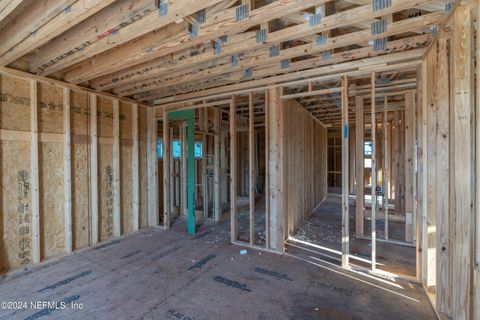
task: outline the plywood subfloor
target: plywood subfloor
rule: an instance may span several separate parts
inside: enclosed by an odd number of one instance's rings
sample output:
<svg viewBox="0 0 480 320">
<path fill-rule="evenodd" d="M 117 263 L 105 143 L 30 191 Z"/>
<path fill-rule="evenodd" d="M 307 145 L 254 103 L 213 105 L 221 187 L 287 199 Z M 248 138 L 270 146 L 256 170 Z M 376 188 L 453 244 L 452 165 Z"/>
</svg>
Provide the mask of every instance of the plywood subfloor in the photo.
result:
<svg viewBox="0 0 480 320">
<path fill-rule="evenodd" d="M 23 310 L 0 310 L 0 319 L 24 319 L 30 317 L 44 319 L 264 319 L 435 319 L 434 313 L 420 287 L 407 284 L 397 283 L 398 287 L 349 273 L 320 262 L 312 264 L 293 257 L 249 250 L 247 255 L 240 255 L 240 247 L 229 245 L 229 224 L 212 225 L 203 224 L 195 237 L 188 236 L 185 231 L 186 223 L 176 220 L 172 231 L 150 229 L 118 239 L 30 268 L 9 274 L 0 281 L 0 296 L 2 301 L 72 301 L 83 304 L 82 310 L 58 310 L 42 311 L 29 309 Z"/>
<path fill-rule="evenodd" d="M 323 258 L 327 255 L 329 260 L 335 259 L 334 263 L 340 264 L 342 245 L 342 228 L 341 195 L 330 193 L 327 199 L 322 203 L 296 232 L 293 237 L 301 242 L 288 241 L 287 252 L 294 254 L 305 254 L 303 248 L 308 249 L 307 253 Z M 416 272 L 416 252 L 414 246 L 407 246 L 377 241 L 377 268 L 398 275 L 402 275 L 415 278 Z M 360 239 L 355 236 L 355 207 L 350 200 L 350 218 L 349 222 L 350 232 L 350 254 L 353 258 L 350 262 L 361 267 L 370 268 L 371 264 L 354 258 L 356 257 L 370 261 L 371 255 L 371 241 L 367 239 Z M 404 222 L 395 221 L 390 213 L 389 231 L 390 239 L 399 241 L 405 233 Z M 382 215 L 376 222 L 377 238 L 384 238 L 384 220 Z M 371 232 L 370 210 L 366 209 L 364 236 L 370 236 Z M 317 251 L 316 253 L 309 250 Z"/>
</svg>

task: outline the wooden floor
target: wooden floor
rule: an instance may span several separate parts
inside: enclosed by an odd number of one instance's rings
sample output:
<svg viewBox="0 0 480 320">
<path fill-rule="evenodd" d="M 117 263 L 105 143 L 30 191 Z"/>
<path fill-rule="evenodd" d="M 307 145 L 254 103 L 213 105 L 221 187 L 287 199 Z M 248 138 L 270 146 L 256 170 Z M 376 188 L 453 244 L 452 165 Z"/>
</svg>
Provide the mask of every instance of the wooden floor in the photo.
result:
<svg viewBox="0 0 480 320">
<path fill-rule="evenodd" d="M 307 262 L 296 257 L 248 250 L 246 255 L 240 255 L 241 247 L 229 245 L 229 223 L 214 225 L 203 225 L 195 237 L 188 236 L 185 231 L 186 225 L 182 220 L 174 224 L 172 231 L 153 229 L 101 244 L 96 247 L 6 275 L 0 281 L 0 296 L 2 301 L 24 301 L 29 303 L 34 301 L 67 302 L 67 308 L 63 310 L 46 309 L 34 310 L 30 306 L 22 310 L 0 310 L 0 319 L 202 319 L 423 319 L 435 319 L 434 313 L 425 295 L 419 286 L 402 283 L 388 283 L 345 271 L 320 261 Z M 72 310 L 70 302 L 81 304 L 82 309 Z"/>
</svg>

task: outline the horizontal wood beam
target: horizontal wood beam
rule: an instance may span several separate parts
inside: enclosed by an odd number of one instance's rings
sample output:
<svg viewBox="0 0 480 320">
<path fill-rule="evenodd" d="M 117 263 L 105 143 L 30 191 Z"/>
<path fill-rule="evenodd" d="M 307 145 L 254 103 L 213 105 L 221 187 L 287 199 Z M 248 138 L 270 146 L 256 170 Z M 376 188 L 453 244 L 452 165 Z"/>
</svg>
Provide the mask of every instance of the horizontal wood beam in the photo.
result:
<svg viewBox="0 0 480 320">
<path fill-rule="evenodd" d="M 210 80 L 216 76 L 225 76 L 229 74 L 234 74 L 238 77 L 244 77 L 244 70 L 251 67 L 256 78 L 265 70 L 261 69 L 267 67 L 275 73 L 286 72 L 281 67 L 281 61 L 292 59 L 323 52 L 329 50 L 342 48 L 361 43 L 367 44 L 371 40 L 405 33 L 437 24 L 444 18 L 444 13 L 435 13 L 427 16 L 412 18 L 394 23 L 388 27 L 388 31 L 380 35 L 372 36 L 370 30 L 364 30 L 327 39 L 325 44 L 319 45 L 312 43 L 280 50 L 279 57 L 270 57 L 268 49 L 262 50 L 258 55 L 241 59 L 236 67 L 232 67 L 230 63 L 222 63 L 215 67 L 207 68 L 199 66 L 199 71 L 186 77 L 185 73 L 190 73 L 191 69 L 180 68 L 174 64 L 166 67 L 163 74 L 159 74 L 155 77 L 140 81 L 133 82 L 128 80 L 130 84 L 122 86 L 122 82 L 110 86 L 115 88 L 113 92 L 122 96 L 127 96 L 151 90 L 163 89 L 167 92 L 171 92 L 169 87 L 201 80 Z M 323 65 L 363 57 L 367 57 L 384 53 L 380 51 L 374 51 L 372 45 L 361 49 L 357 49 L 336 53 L 328 61 L 320 57 L 307 60 L 315 61 L 315 65 Z M 422 35 L 417 38 L 413 37 L 397 40 L 387 44 L 387 51 L 397 51 L 419 46 L 422 42 L 424 46 L 432 37 L 428 35 Z M 216 62 L 214 55 L 209 63 Z"/>
<path fill-rule="evenodd" d="M 163 58 L 158 61 L 160 65 L 151 59 L 160 58 L 184 50 L 188 49 L 205 42 L 215 40 L 224 35 L 231 36 L 236 33 L 242 32 L 265 21 L 272 20 L 286 14 L 314 6 L 327 0 L 281 0 L 251 11 L 249 18 L 241 21 L 236 21 L 236 8 L 224 10 L 215 15 L 207 16 L 207 21 L 200 26 L 197 37 L 192 38 L 187 29 L 183 32 L 173 32 L 170 37 L 161 37 L 157 34 L 153 33 L 138 41 L 127 45 L 109 54 L 98 56 L 92 61 L 84 63 L 66 74 L 64 79 L 69 82 L 78 83 L 114 72 L 110 77 L 116 81 L 128 79 L 133 80 L 144 74 L 148 74 L 165 63 L 170 66 L 171 62 L 165 62 Z M 137 67 L 119 72 L 117 70 L 128 68 L 133 66 Z M 214 56 L 214 52 L 209 51 L 209 56 Z M 248 38 L 255 39 L 255 33 Z M 227 46 L 231 40 L 227 38 Z"/>
<path fill-rule="evenodd" d="M 86 22 L 70 30 L 68 35 L 70 40 L 66 42 L 64 37 L 48 44 L 37 53 L 33 55 L 30 71 L 42 75 L 47 75 L 68 67 L 139 37 L 148 33 L 164 27 L 176 21 L 181 17 L 187 16 L 220 2 L 222 0 L 206 0 L 202 1 L 190 0 L 168 2 L 168 14 L 160 16 L 153 0 L 131 1 L 119 1 L 102 13 L 101 17 L 94 16 Z M 80 42 L 77 40 L 78 34 L 86 38 Z"/>
<path fill-rule="evenodd" d="M 8 48 L 12 43 L 8 44 L 8 42 L 1 45 L 1 52 L 5 52 L 0 58 L 0 65 L 5 66 L 27 54 L 35 49 L 40 47 L 69 29 L 83 21 L 111 4 L 117 0 L 86 0 L 74 2 L 63 11 L 37 29 L 36 29 L 14 45 Z M 17 38 L 20 40 L 21 36 Z"/>
</svg>

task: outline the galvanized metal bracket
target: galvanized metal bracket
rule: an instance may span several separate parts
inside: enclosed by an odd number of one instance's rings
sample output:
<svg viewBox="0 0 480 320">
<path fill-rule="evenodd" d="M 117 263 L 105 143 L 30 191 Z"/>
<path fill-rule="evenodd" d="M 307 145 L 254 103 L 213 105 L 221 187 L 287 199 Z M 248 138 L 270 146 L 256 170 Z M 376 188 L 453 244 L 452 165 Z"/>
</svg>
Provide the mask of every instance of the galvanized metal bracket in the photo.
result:
<svg viewBox="0 0 480 320">
<path fill-rule="evenodd" d="M 269 49 L 269 56 L 270 58 L 275 57 L 280 55 L 280 47 L 277 45 L 272 45 Z"/>
<path fill-rule="evenodd" d="M 290 60 L 288 59 L 284 59 L 286 60 L 282 60 L 281 63 L 281 69 L 286 69 L 290 68 Z"/>
<path fill-rule="evenodd" d="M 236 8 L 236 21 L 240 21 L 244 20 L 248 18 L 250 13 L 249 10 L 249 5 L 247 4 L 243 4 L 245 5 L 241 5 Z"/>
<path fill-rule="evenodd" d="M 316 43 L 318 46 L 323 45 L 325 45 L 327 41 L 327 37 L 324 35 L 318 35 L 316 39 Z"/>
<path fill-rule="evenodd" d="M 189 32 L 190 38 L 194 38 L 198 36 L 198 33 L 200 26 L 198 23 L 190 23 L 189 26 Z"/>
<path fill-rule="evenodd" d="M 388 29 L 388 23 L 386 19 L 381 19 L 381 20 L 373 22 L 371 25 L 371 36 L 376 35 L 384 33 L 386 33 Z"/>
<path fill-rule="evenodd" d="M 373 49 L 375 52 L 382 51 L 386 50 L 388 42 L 388 38 L 383 38 L 381 39 L 375 39 L 373 45 Z"/>
<path fill-rule="evenodd" d="M 159 16 L 166 16 L 168 13 L 168 0 L 157 0 L 156 6 L 157 6 L 159 14 Z"/>
<path fill-rule="evenodd" d="M 252 77 L 253 73 L 253 68 L 251 67 L 246 69 L 245 68 L 244 75 L 246 77 Z"/>
<path fill-rule="evenodd" d="M 216 39 L 214 42 L 214 54 L 217 55 L 221 53 L 222 49 L 222 41 L 220 39 Z"/>
<path fill-rule="evenodd" d="M 195 13 L 195 18 L 197 22 L 197 23 L 202 24 L 206 22 L 206 9 L 203 9 Z"/>
<path fill-rule="evenodd" d="M 373 0 L 373 11 L 377 11 L 385 9 L 391 7 L 391 0 Z"/>
<path fill-rule="evenodd" d="M 261 43 L 266 41 L 267 39 L 267 29 L 262 29 L 256 32 L 256 43 Z"/>
<path fill-rule="evenodd" d="M 235 54 L 231 56 L 231 66 L 234 67 L 239 65 L 239 62 L 240 58 L 238 54 Z"/>
<path fill-rule="evenodd" d="M 453 9 L 454 3 L 452 2 L 448 2 L 445 6 L 445 15 L 448 15 L 451 10 Z"/>
</svg>

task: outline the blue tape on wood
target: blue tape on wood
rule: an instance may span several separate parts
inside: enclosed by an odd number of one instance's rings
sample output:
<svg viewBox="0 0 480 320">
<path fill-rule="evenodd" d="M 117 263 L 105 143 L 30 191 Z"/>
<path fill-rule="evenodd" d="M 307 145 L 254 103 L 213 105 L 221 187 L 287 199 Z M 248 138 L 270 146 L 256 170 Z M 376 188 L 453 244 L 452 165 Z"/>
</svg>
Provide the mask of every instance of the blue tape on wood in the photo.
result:
<svg viewBox="0 0 480 320">
<path fill-rule="evenodd" d="M 348 138 L 348 125 L 344 125 L 344 137 L 345 139 Z"/>
</svg>

